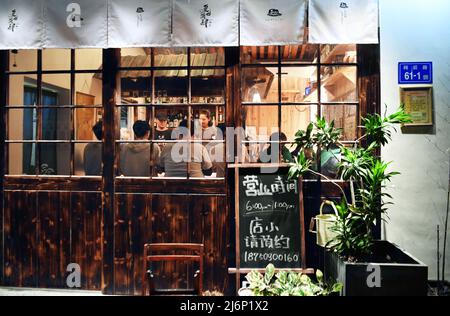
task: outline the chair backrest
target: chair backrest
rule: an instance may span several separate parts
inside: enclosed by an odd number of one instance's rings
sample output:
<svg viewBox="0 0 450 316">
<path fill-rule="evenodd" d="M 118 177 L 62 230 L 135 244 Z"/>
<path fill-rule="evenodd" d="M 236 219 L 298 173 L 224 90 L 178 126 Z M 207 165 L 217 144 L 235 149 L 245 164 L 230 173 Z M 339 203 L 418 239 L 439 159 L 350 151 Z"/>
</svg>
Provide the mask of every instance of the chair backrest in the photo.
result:
<svg viewBox="0 0 450 316">
<path fill-rule="evenodd" d="M 183 294 L 192 292 L 188 290 L 174 290 L 172 291 L 168 290 L 158 291 L 154 289 L 153 281 L 151 282 L 152 275 L 149 275 L 149 265 L 153 262 L 163 262 L 167 261 L 176 262 L 191 262 L 198 263 L 199 267 L 199 271 L 196 272 L 196 282 L 194 292 L 201 296 L 203 288 L 203 268 L 204 246 L 203 244 L 184 243 L 152 243 L 144 245 L 144 255 L 143 262 L 144 260 L 142 286 L 142 295 L 146 295 L 147 290 L 146 287 L 148 281 L 149 294 L 155 293 L 174 294 Z M 171 254 L 178 251 L 183 251 L 183 254 Z M 189 255 L 185 253 L 189 251 Z"/>
</svg>

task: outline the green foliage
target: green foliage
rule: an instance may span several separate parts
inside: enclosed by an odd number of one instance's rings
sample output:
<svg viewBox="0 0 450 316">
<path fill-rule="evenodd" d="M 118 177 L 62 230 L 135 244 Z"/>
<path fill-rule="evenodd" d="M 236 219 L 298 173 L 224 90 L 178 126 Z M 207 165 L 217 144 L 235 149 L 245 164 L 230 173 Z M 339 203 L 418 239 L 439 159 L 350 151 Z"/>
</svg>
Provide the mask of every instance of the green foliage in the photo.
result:
<svg viewBox="0 0 450 316">
<path fill-rule="evenodd" d="M 314 124 L 310 123 L 308 126 L 306 131 L 302 130 L 299 130 L 295 135 L 295 141 L 297 145 L 298 146 L 303 149 L 308 149 L 313 148 L 314 144 L 314 141 L 312 137 L 312 132 L 314 128 Z"/>
<path fill-rule="evenodd" d="M 370 253 L 373 242 L 372 235 L 372 228 L 375 221 L 379 216 L 387 212 L 386 206 L 392 203 L 384 201 L 392 197 L 383 191 L 387 182 L 399 172 L 388 172 L 389 163 L 383 162 L 380 158 L 375 156 L 375 150 L 387 144 L 395 130 L 395 125 L 412 122 L 401 106 L 395 113 L 385 117 L 375 114 L 362 119 L 366 133 L 362 138 L 367 138 L 371 144 L 366 148 L 362 147 L 348 148 L 341 146 L 341 160 L 339 164 L 339 175 L 341 179 L 350 182 L 352 190 L 352 204 L 347 203 L 344 192 L 341 204 L 336 205 L 339 216 L 333 228 L 337 236 L 329 243 L 330 247 L 342 257 L 352 260 L 357 260 Z M 290 179 L 302 176 L 309 172 L 326 177 L 310 169 L 312 161 L 306 157 L 303 151 L 310 148 L 329 149 L 332 145 L 339 146 L 339 140 L 341 133 L 339 129 L 334 128 L 334 121 L 329 124 L 322 118 L 315 123 L 311 123 L 306 131 L 298 131 L 296 141 L 297 145 L 302 149 L 291 165 L 289 173 Z"/>
<path fill-rule="evenodd" d="M 297 178 L 302 176 L 310 170 L 309 168 L 310 168 L 312 161 L 306 158 L 306 157 L 303 151 L 301 151 L 298 156 L 294 157 L 294 162 L 292 163 L 288 174 L 290 179 L 291 178 Z"/>
<path fill-rule="evenodd" d="M 366 133 L 370 140 L 374 142 L 380 146 L 385 146 L 391 138 L 392 130 L 396 130 L 394 124 L 403 124 L 412 122 L 410 116 L 404 112 L 403 107 L 400 107 L 396 112 L 384 118 L 383 118 L 378 114 L 368 114 L 367 117 L 362 119 Z"/>
<path fill-rule="evenodd" d="M 266 268 L 264 275 L 255 270 L 253 270 L 245 276 L 249 283 L 249 287 L 255 296 L 327 296 L 333 293 L 339 292 L 342 288 L 342 284 L 338 283 L 325 283 L 323 279 L 323 275 L 321 271 L 317 269 L 315 282 L 308 275 L 289 271 L 280 271 L 275 274 L 275 267 L 270 263 Z"/>
<path fill-rule="evenodd" d="M 351 261 L 355 261 L 357 257 L 360 258 L 370 252 L 370 248 L 372 244 L 372 237 L 366 226 L 366 222 L 363 214 L 359 213 L 357 209 L 352 209 L 353 207 L 342 200 L 336 207 L 338 211 L 338 219 L 332 229 L 337 233 L 336 238 L 331 241 L 332 245 L 331 248 L 341 256 L 346 258 Z"/>
<path fill-rule="evenodd" d="M 338 143 L 342 135 L 342 130 L 334 127 L 334 120 L 329 125 L 324 118 L 318 118 L 315 126 L 317 130 L 314 136 L 314 141 L 319 148 L 329 150 L 330 146 Z"/>
</svg>

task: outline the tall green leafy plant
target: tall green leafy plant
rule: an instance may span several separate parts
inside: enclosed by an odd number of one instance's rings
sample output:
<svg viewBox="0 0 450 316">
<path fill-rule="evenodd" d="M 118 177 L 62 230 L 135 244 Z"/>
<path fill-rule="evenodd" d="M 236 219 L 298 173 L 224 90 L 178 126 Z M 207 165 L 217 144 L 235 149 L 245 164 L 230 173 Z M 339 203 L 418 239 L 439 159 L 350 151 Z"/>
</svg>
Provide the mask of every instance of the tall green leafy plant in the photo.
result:
<svg viewBox="0 0 450 316">
<path fill-rule="evenodd" d="M 383 117 L 378 114 L 370 115 L 362 119 L 365 134 L 356 142 L 366 138 L 369 144 L 366 148 L 359 146 L 348 148 L 342 145 L 339 141 L 341 134 L 340 130 L 334 127 L 334 122 L 327 124 L 323 119 L 319 119 L 305 132 L 300 131 L 296 134 L 304 137 L 298 139 L 297 145 L 300 150 L 299 154 L 291 165 L 289 174 L 291 178 L 302 176 L 309 172 L 330 180 L 342 191 L 342 201 L 336 207 L 338 211 L 338 216 L 336 224 L 333 228 L 336 233 L 335 239 L 330 242 L 331 248 L 341 256 L 349 260 L 357 260 L 370 253 L 373 244 L 372 231 L 376 219 L 387 213 L 387 205 L 391 204 L 387 199 L 392 198 L 383 190 L 392 177 L 400 173 L 388 171 L 389 163 L 382 161 L 376 154 L 376 150 L 387 144 L 391 137 L 396 125 L 412 122 L 401 106 L 396 112 L 388 116 Z M 351 197 L 351 202 L 348 201 L 345 192 L 332 180 L 310 168 L 312 161 L 302 152 L 306 148 L 311 148 L 315 147 L 325 151 L 333 145 L 340 146 L 341 156 L 338 172 L 340 179 L 350 183 Z"/>
</svg>

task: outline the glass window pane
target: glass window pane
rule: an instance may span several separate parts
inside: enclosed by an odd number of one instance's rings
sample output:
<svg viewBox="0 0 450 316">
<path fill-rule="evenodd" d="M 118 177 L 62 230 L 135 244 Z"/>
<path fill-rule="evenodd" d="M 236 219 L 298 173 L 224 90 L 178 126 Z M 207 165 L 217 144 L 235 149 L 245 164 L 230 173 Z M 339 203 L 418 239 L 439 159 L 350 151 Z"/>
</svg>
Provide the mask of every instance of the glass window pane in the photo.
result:
<svg viewBox="0 0 450 316">
<path fill-rule="evenodd" d="M 328 44 L 321 46 L 321 62 L 326 64 L 327 63 L 357 63 L 357 55 L 356 44 L 334 45 Z"/>
<path fill-rule="evenodd" d="M 103 58 L 102 53 L 102 49 L 75 49 L 75 70 L 98 70 L 102 69 Z"/>
<path fill-rule="evenodd" d="M 83 107 L 81 108 L 76 108 L 74 111 L 74 132 L 76 140 L 81 140 L 96 141 L 102 139 L 102 133 L 101 124 L 97 126 L 96 125 L 102 118 L 102 108 L 87 108 Z M 101 137 L 98 139 L 97 135 Z M 93 127 L 96 126 L 96 128 Z"/>
<path fill-rule="evenodd" d="M 278 81 L 277 77 L 278 69 L 274 67 L 270 68 L 260 67 L 247 67 L 242 69 L 242 78 L 241 85 L 242 101 L 252 103 L 278 103 Z"/>
<path fill-rule="evenodd" d="M 42 76 L 42 101 L 40 105 L 44 106 L 69 105 L 71 104 L 70 81 L 70 74 L 47 74 Z"/>
<path fill-rule="evenodd" d="M 187 70 L 156 70 L 155 73 L 155 103 L 160 104 L 173 104 L 188 103 L 188 85 Z"/>
<path fill-rule="evenodd" d="M 101 106 L 103 101 L 102 100 L 102 83 L 101 74 L 89 73 L 83 74 L 75 74 L 75 105 L 82 105 L 86 106 L 97 105 Z"/>
<path fill-rule="evenodd" d="M 335 127 L 343 129 L 343 140 L 349 141 L 353 141 L 357 139 L 357 105 L 322 105 L 322 115 L 328 123 L 334 120 L 335 123 Z"/>
<path fill-rule="evenodd" d="M 71 66 L 71 49 L 42 49 L 42 70 L 70 70 Z"/>
<path fill-rule="evenodd" d="M 203 69 L 199 70 L 192 70 L 191 75 L 191 91 L 192 103 L 210 103 L 223 104 L 225 99 L 225 71 L 220 69 Z"/>
<path fill-rule="evenodd" d="M 160 152 L 159 146 L 156 144 L 147 142 L 143 143 L 133 142 L 135 143 L 121 143 L 119 146 L 120 157 L 119 162 L 119 175 L 127 177 L 149 177 L 151 174 L 151 168 L 155 173 L 156 171 L 154 167 L 156 165 Z"/>
<path fill-rule="evenodd" d="M 9 53 L 9 71 L 13 72 L 26 71 L 37 71 L 37 50 L 11 50 Z"/>
<path fill-rule="evenodd" d="M 8 105 L 13 106 L 21 106 L 26 105 L 30 106 L 37 105 L 37 75 L 9 75 L 9 82 Z"/>
<path fill-rule="evenodd" d="M 70 175 L 71 163 L 71 145 L 66 143 L 40 143 L 39 146 L 39 154 L 40 160 L 39 175 Z"/>
<path fill-rule="evenodd" d="M 278 132 L 278 106 L 245 106 L 243 109 L 243 116 L 242 120 L 245 125 L 246 140 L 254 143 L 246 144 L 245 153 L 249 162 L 257 162 L 260 156 L 260 152 L 265 149 L 272 133 Z"/>
<path fill-rule="evenodd" d="M 8 146 L 8 174 L 13 175 L 35 175 L 36 157 L 36 144 L 30 143 L 9 143 Z"/>
<path fill-rule="evenodd" d="M 187 67 L 187 48 L 154 48 L 154 66 L 159 67 Z"/>
<path fill-rule="evenodd" d="M 325 66 L 321 68 L 321 102 L 357 102 L 358 95 L 357 94 L 357 71 L 356 67 L 349 66 L 337 67 L 331 67 Z"/>
<path fill-rule="evenodd" d="M 152 103 L 152 84 L 151 71 L 147 70 L 130 70 L 128 71 L 121 71 L 121 100 L 122 104 L 148 104 Z"/>
<path fill-rule="evenodd" d="M 278 63 L 278 46 L 263 46 L 259 47 L 255 46 L 242 46 L 241 49 L 241 64 L 255 64 L 274 63 Z"/>
<path fill-rule="evenodd" d="M 304 45 L 295 45 L 281 46 L 281 57 L 283 63 L 317 63 L 318 50 L 319 46 L 312 44 L 306 44 Z"/>
<path fill-rule="evenodd" d="M 37 132 L 37 112 L 36 108 L 32 108 L 28 108 L 14 109 L 8 109 L 8 140 L 36 140 Z"/>
<path fill-rule="evenodd" d="M 281 80 L 282 92 L 282 102 L 288 103 L 307 102 L 318 102 L 317 85 L 317 67 L 312 66 L 310 67 L 286 67 L 282 68 L 282 76 Z"/>
<path fill-rule="evenodd" d="M 288 141 L 295 141 L 295 135 L 298 130 L 306 130 L 309 123 L 316 121 L 317 113 L 317 105 L 299 105 L 295 106 L 282 106 L 281 110 L 282 112 L 281 130 L 286 136 Z"/>
<path fill-rule="evenodd" d="M 74 162 L 74 175 L 79 176 L 102 176 L 102 143 L 75 143 Z"/>
<path fill-rule="evenodd" d="M 72 120 L 71 115 L 73 110 L 69 108 L 62 108 L 53 107 L 49 108 L 45 108 L 38 110 L 41 114 L 42 120 L 42 140 L 71 140 L 71 132 Z"/>
<path fill-rule="evenodd" d="M 133 127 L 136 121 L 141 121 L 148 122 L 148 129 L 151 136 L 152 106 L 142 106 L 136 107 L 122 106 L 117 108 L 120 113 L 120 120 L 119 125 L 120 131 L 119 135 L 121 140 L 135 140 L 136 138 L 133 129 Z"/>
<path fill-rule="evenodd" d="M 215 47 L 207 48 L 201 48 L 191 48 L 191 66 L 203 67 L 204 66 L 225 66 L 225 53 L 224 48 L 220 47 L 216 48 Z"/>
<path fill-rule="evenodd" d="M 121 62 L 120 67 L 151 67 L 151 48 L 121 48 Z"/>
</svg>

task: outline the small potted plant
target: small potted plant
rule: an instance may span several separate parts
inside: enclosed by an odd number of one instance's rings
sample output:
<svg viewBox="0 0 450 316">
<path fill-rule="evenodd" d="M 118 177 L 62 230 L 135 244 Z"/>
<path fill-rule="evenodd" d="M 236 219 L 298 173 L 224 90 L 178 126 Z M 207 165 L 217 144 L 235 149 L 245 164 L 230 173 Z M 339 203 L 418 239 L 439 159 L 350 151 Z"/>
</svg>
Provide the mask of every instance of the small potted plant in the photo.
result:
<svg viewBox="0 0 450 316">
<path fill-rule="evenodd" d="M 324 280 L 323 273 L 319 270 L 316 271 L 315 280 L 305 274 L 293 272 L 288 270 L 281 270 L 277 272 L 275 266 L 272 264 L 268 264 L 264 274 L 254 270 L 247 274 L 246 278 L 248 282 L 248 287 L 239 289 L 239 295 L 242 296 L 328 296 L 339 292 L 343 285 L 339 283 L 326 283 Z"/>
<path fill-rule="evenodd" d="M 357 141 L 354 148 L 349 148 L 340 143 L 340 130 L 334 127 L 334 121 L 329 124 L 320 118 L 317 123 L 311 124 L 306 132 L 299 131 L 297 135 L 301 136 L 297 141 L 297 153 L 288 173 L 292 179 L 311 173 L 328 180 L 339 188 L 343 199 L 334 205 L 337 211 L 335 224 L 332 228 L 335 237 L 329 242 L 329 250 L 325 252 L 325 275 L 344 283 L 342 294 L 349 295 L 425 295 L 427 290 L 427 267 L 419 261 L 391 243 L 373 239 L 373 228 L 376 220 L 386 215 L 388 205 L 393 203 L 385 201 L 392 197 L 385 191 L 386 183 L 400 173 L 393 171 L 388 171 L 390 163 L 385 162 L 377 155 L 379 150 L 387 144 L 396 125 L 410 122 L 410 119 L 401 106 L 398 111 L 388 116 L 382 117 L 378 114 L 370 115 L 362 119 L 365 134 Z M 329 151 L 332 146 L 340 147 L 340 156 L 335 158 L 340 161 L 336 166 L 338 179 L 349 183 L 350 191 L 349 195 L 332 179 L 312 168 L 313 162 L 304 151 L 314 146 L 317 151 Z M 367 147 L 360 146 L 360 141 L 366 139 Z"/>
</svg>

